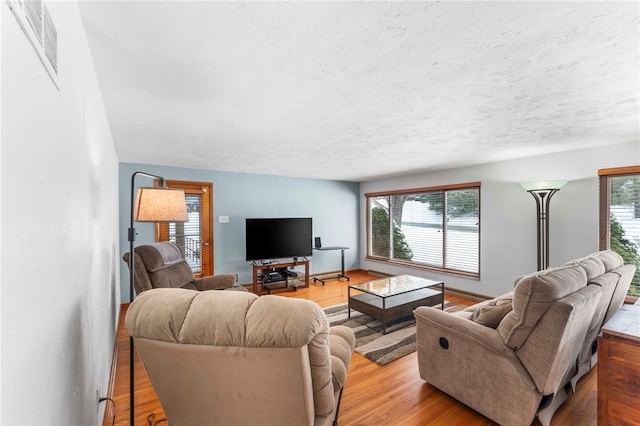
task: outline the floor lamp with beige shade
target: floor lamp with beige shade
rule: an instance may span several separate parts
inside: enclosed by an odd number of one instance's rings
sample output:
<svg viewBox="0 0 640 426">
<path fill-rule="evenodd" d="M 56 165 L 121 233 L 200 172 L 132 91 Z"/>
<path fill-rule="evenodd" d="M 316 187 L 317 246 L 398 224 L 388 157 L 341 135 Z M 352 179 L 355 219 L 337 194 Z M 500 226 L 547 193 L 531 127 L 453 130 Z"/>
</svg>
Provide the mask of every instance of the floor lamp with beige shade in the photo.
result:
<svg viewBox="0 0 640 426">
<path fill-rule="evenodd" d="M 128 230 L 129 252 L 129 262 L 130 304 L 134 298 L 134 287 L 135 273 L 134 264 L 135 260 L 134 251 L 134 243 L 136 232 L 133 222 L 188 222 L 188 216 L 184 191 L 180 189 L 167 188 L 163 177 L 141 172 L 134 172 L 131 178 L 131 207 L 130 226 Z M 134 344 L 133 339 L 130 335 L 130 426 L 135 425 L 134 383 Z M 154 187 L 141 187 L 135 192 L 135 180 L 138 175 L 153 179 L 159 183 Z"/>
</svg>

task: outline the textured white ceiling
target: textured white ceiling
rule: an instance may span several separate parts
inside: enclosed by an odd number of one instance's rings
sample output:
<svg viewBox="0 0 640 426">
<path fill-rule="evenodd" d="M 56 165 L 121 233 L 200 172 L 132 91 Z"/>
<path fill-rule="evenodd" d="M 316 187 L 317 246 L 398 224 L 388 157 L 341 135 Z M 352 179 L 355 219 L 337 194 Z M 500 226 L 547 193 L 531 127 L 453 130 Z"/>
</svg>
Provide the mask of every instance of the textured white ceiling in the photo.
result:
<svg viewBox="0 0 640 426">
<path fill-rule="evenodd" d="M 640 113 L 639 2 L 350 2 L 310 2 L 80 1 L 80 8 L 120 161 L 197 168 L 358 181 L 413 172 L 438 169 L 639 140 Z"/>
</svg>

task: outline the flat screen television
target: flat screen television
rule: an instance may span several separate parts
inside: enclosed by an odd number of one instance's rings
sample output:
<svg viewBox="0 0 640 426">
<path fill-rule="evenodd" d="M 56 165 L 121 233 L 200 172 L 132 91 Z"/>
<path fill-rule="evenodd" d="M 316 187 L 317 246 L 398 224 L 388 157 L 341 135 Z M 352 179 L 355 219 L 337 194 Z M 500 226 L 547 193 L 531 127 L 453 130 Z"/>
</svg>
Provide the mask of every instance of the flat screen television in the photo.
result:
<svg viewBox="0 0 640 426">
<path fill-rule="evenodd" d="M 246 218 L 246 261 L 277 259 L 308 256 L 312 256 L 312 218 Z"/>
</svg>

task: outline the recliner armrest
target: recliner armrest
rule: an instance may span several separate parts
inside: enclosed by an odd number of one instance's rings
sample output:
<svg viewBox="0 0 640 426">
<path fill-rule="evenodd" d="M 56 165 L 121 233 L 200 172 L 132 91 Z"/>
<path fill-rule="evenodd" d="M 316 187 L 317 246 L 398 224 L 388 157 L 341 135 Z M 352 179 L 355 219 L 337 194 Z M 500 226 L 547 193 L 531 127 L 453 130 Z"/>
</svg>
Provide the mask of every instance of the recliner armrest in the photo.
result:
<svg viewBox="0 0 640 426">
<path fill-rule="evenodd" d="M 209 276 L 198 279 L 194 279 L 193 283 L 199 291 L 211 290 L 215 290 L 229 288 L 233 287 L 238 278 L 237 274 L 221 274 Z"/>
<path fill-rule="evenodd" d="M 328 337 L 331 356 L 331 360 L 332 380 L 334 391 L 342 389 L 346 380 L 347 374 L 355 344 L 355 335 L 352 329 L 342 326 L 335 326 L 330 328 L 330 333 Z"/>
<path fill-rule="evenodd" d="M 467 340 L 472 341 L 499 355 L 505 356 L 512 355 L 512 351 L 505 345 L 500 335 L 496 330 L 472 321 L 466 318 L 437 309 L 429 307 L 418 307 L 414 312 L 417 321 L 429 324 L 429 329 L 434 330 L 443 329 L 449 332 L 457 335 Z"/>
</svg>

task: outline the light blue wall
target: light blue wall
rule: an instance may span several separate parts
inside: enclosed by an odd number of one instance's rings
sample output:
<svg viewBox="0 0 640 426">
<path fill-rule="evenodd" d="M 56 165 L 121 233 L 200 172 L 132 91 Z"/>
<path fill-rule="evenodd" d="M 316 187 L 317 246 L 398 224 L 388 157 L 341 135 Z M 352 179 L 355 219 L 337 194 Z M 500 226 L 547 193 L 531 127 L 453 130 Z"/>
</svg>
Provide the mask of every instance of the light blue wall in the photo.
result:
<svg viewBox="0 0 640 426">
<path fill-rule="evenodd" d="M 119 171 L 120 217 L 120 257 L 130 249 L 126 233 L 130 223 L 131 176 L 134 172 L 140 171 L 161 176 L 168 180 L 181 180 L 213 183 L 214 201 L 214 273 L 237 273 L 241 284 L 251 283 L 252 279 L 252 267 L 245 260 L 245 218 L 250 217 L 313 217 L 313 236 L 320 236 L 324 246 L 337 245 L 351 247 L 345 253 L 345 270 L 359 269 L 359 184 L 352 182 L 295 178 L 276 176 L 126 163 L 120 163 Z M 312 274 L 340 270 L 340 251 L 314 252 L 309 269 Z M 136 223 L 136 245 L 154 241 L 154 228 L 152 224 Z M 129 301 L 129 272 L 125 263 L 121 261 L 121 291 L 123 303 Z M 152 179 L 138 176 L 136 180 L 136 186 L 149 186 L 153 184 Z M 229 216 L 229 223 L 218 223 L 219 215 Z"/>
</svg>

